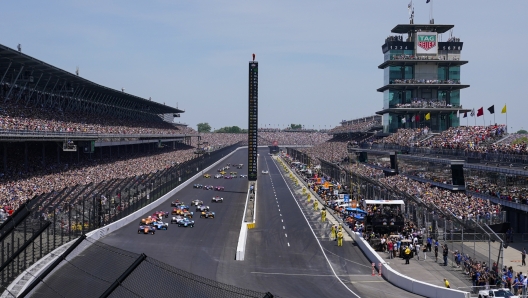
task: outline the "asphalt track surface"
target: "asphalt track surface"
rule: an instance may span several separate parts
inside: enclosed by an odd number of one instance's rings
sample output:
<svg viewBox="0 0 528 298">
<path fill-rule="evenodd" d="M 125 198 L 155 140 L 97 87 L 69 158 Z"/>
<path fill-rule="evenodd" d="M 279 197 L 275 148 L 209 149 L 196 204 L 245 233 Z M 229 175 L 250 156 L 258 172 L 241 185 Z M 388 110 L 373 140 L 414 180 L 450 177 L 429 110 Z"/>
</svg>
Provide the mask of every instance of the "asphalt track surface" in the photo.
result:
<svg viewBox="0 0 528 298">
<path fill-rule="evenodd" d="M 371 265 L 360 249 L 350 242 L 345 242 L 344 247 L 337 247 L 336 243 L 328 238 L 329 228 L 321 223 L 318 215 L 302 204 L 293 196 L 278 167 L 265 150 L 260 150 L 259 171 L 269 168 L 269 174 L 259 174 L 257 201 L 256 228 L 248 231 L 245 261 L 236 261 L 235 256 L 248 184 L 246 179 L 237 178 L 231 179 L 198 178 L 160 206 L 160 210 L 171 211 L 170 202 L 179 199 L 188 204 L 195 199 L 203 200 L 217 214 L 215 219 L 201 219 L 195 211 L 195 228 L 178 227 L 174 224 L 166 231 L 157 231 L 155 235 L 137 234 L 139 220 L 108 235 L 101 242 L 135 253 L 144 253 L 148 256 L 175 267 L 214 280 L 243 288 L 274 294 L 283 297 L 419 297 L 393 286 L 378 276 L 371 276 Z M 239 150 L 219 165 L 247 163 L 247 150 Z M 226 186 L 224 192 L 191 188 L 194 183 Z M 66 269 L 59 268 L 47 278 L 54 279 L 67 276 Z M 211 203 L 213 195 L 221 195 L 224 199 L 224 203 Z M 245 165 L 242 169 L 231 169 L 227 171 L 237 171 L 239 175 L 248 173 Z M 84 281 L 72 280 L 81 288 Z M 104 260 L 106 266 L 112 266 L 112 260 Z M 208 172 L 216 175 L 216 168 Z M 89 281 L 86 281 L 85 288 L 89 287 Z M 90 253 L 88 248 L 84 256 Z"/>
</svg>

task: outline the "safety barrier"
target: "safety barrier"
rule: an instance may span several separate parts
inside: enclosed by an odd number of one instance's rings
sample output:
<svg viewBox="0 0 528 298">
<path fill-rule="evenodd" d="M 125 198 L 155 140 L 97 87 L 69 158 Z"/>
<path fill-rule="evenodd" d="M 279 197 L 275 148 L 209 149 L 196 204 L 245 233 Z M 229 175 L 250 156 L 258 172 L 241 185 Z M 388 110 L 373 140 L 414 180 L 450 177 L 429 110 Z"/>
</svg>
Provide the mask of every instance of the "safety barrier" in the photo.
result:
<svg viewBox="0 0 528 298">
<path fill-rule="evenodd" d="M 471 293 L 454 289 L 449 289 L 417 280 L 402 274 L 391 268 L 377 252 L 361 237 L 359 233 L 354 232 L 345 226 L 345 231 L 349 234 L 366 256 L 371 263 L 380 264 L 383 268 L 383 275 L 387 281 L 396 286 L 410 292 L 427 297 L 442 298 L 469 298 Z M 288 172 L 292 173 L 308 190 L 307 195 L 323 203 L 317 194 L 308 186 L 304 180 L 299 177 L 295 172 L 285 166 Z M 280 158 L 283 164 L 287 165 L 287 162 Z M 333 217 L 337 220 L 341 220 L 338 217 Z M 330 212 L 330 216 L 335 216 Z"/>
<path fill-rule="evenodd" d="M 242 219 L 241 228 L 239 235 L 239 241 L 238 239 L 236 254 L 235 259 L 238 261 L 243 261 L 245 258 L 245 250 L 247 241 L 247 237 L 248 229 L 252 229 L 255 228 L 256 217 L 257 193 L 257 181 L 248 183 L 248 188 L 245 206 L 244 209 L 244 215 Z M 250 210 L 252 215 L 251 219 L 246 218 L 248 210 L 248 207 L 251 203 L 252 210 Z M 252 194 L 249 185 L 253 184 L 254 188 L 254 192 Z"/>
<path fill-rule="evenodd" d="M 187 185 L 191 184 L 194 180 L 202 175 L 200 171 L 192 177 L 175 188 L 155 201 L 144 207 L 121 219 L 96 230 L 94 230 L 86 234 L 87 238 L 94 241 L 83 241 L 84 246 L 81 246 L 68 256 L 72 258 L 79 254 L 91 244 L 91 242 L 104 238 L 109 234 L 132 222 L 136 221 L 141 215 L 155 210 L 169 198 L 178 192 Z M 26 278 L 25 283 L 21 284 L 21 279 L 16 278 L 17 283 L 13 282 L 7 287 L 6 291 L 3 295 L 9 295 L 8 293 L 13 291 L 14 287 L 17 287 L 17 290 L 21 292 L 39 275 L 34 274 L 25 274 Z M 45 257 L 38 261 L 35 265 L 41 267 L 40 271 L 44 269 L 57 258 L 48 256 L 55 256 L 52 252 Z M 203 171 L 208 171 L 216 167 L 221 162 L 239 150 L 247 148 L 247 145 L 236 149 L 208 167 Z M 67 247 L 72 244 L 69 242 L 58 248 Z M 24 272 L 24 273 L 28 273 L 29 269 Z"/>
</svg>

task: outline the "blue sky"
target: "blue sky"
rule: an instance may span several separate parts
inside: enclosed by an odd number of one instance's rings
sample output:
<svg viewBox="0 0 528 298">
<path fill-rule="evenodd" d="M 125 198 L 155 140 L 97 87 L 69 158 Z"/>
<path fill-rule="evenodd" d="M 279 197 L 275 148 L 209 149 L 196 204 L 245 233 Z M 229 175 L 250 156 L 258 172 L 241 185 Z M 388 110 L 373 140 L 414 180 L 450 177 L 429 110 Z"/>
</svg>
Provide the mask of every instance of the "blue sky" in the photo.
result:
<svg viewBox="0 0 528 298">
<path fill-rule="evenodd" d="M 185 109 L 180 120 L 194 127 L 200 122 L 208 122 L 214 128 L 236 125 L 247 128 L 247 64 L 254 52 L 259 62 L 259 126 L 283 127 L 291 123 L 300 123 L 308 127 L 334 127 L 343 119 L 352 119 L 371 115 L 382 108 L 382 94 L 375 91 L 383 84 L 383 71 L 376 68 L 383 60 L 381 46 L 395 24 L 408 23 L 407 0 L 335 1 L 244 1 L 240 0 L 186 1 L 157 0 L 143 1 L 46 1 L 5 1 L 0 12 L 3 28 L 0 34 L 0 43 L 13 48 L 20 42 L 24 53 L 71 72 L 79 65 L 81 77 L 115 89 L 125 88 L 125 92 Z M 462 83 L 472 85 L 461 92 L 461 102 L 465 108 L 486 108 L 494 104 L 497 112 L 508 103 L 508 126 L 516 130 L 528 127 L 526 116 L 528 105 L 526 98 L 527 41 L 526 37 L 528 1 L 514 0 L 503 3 L 472 0 L 433 0 L 435 24 L 455 24 L 453 35 L 461 38 L 464 43 L 462 58 L 470 61 L 461 70 Z M 415 23 L 427 23 L 429 18 L 429 4 L 415 0 Z M 506 118 L 498 112 L 495 122 L 504 123 Z M 486 113 L 487 123 L 494 118 Z M 483 125 L 482 116 L 476 123 Z"/>
</svg>

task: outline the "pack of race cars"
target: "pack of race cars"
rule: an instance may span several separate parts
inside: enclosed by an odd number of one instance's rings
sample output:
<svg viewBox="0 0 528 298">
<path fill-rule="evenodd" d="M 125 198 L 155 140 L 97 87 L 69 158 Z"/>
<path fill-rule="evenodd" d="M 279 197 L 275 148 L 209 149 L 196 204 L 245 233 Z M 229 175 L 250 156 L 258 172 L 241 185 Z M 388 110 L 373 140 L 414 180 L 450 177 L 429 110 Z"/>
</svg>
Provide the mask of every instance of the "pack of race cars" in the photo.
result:
<svg viewBox="0 0 528 298">
<path fill-rule="evenodd" d="M 193 228 L 195 224 L 194 217 L 196 212 L 200 216 L 198 217 L 205 219 L 215 219 L 215 212 L 211 211 L 209 206 L 204 204 L 202 200 L 197 199 L 190 202 L 190 205 L 186 205 L 183 201 L 177 200 L 171 202 L 171 211 L 157 211 L 145 218 L 141 219 L 138 229 L 138 234 L 149 234 L 154 235 L 159 230 L 167 230 L 170 224 L 176 224 L 180 227 L 188 227 Z M 235 171 L 228 174 L 223 171 L 229 169 L 230 164 L 227 166 L 219 169 L 220 174 L 214 176 L 220 175 L 220 178 L 230 179 L 239 177 L 243 178 L 247 178 L 247 175 L 238 175 Z M 194 184 L 193 188 L 198 189 L 220 191 L 224 191 L 225 190 L 224 186 L 216 186 L 210 185 Z M 223 203 L 224 199 L 218 195 L 214 195 L 211 201 L 213 203 Z M 211 174 L 204 174 L 203 178 L 210 178 Z M 232 165 L 238 168 L 242 168 L 242 165 Z M 166 223 L 162 220 L 170 218 L 168 217 L 172 216 Z M 194 207 L 194 211 L 190 210 Z"/>
</svg>

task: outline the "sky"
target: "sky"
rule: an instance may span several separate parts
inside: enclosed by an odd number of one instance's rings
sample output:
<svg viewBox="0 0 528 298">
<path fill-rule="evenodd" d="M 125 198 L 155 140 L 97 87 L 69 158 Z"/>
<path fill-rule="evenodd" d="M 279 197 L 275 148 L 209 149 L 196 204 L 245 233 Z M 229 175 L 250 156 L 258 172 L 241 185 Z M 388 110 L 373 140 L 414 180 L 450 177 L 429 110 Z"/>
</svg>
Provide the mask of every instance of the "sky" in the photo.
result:
<svg viewBox="0 0 528 298">
<path fill-rule="evenodd" d="M 248 62 L 254 52 L 259 62 L 259 127 L 283 128 L 292 123 L 301 124 L 308 128 L 331 128 L 346 120 L 369 116 L 382 109 L 384 96 L 375 90 L 383 85 L 383 71 L 376 67 L 383 62 L 382 44 L 395 25 L 409 23 L 408 0 L 330 1 L 297 0 L 283 1 L 212 0 L 208 1 L 166 0 L 134 1 L 117 0 L 109 1 L 24 0 L 4 2 L 0 13 L 3 28 L 0 32 L 0 43 L 14 49 L 20 43 L 24 53 L 72 73 L 79 67 L 81 76 L 96 83 L 119 90 L 125 87 L 125 92 L 186 110 L 177 120 L 194 128 L 201 122 L 206 122 L 216 129 L 227 126 L 247 128 Z M 486 124 L 494 119 L 485 109 L 495 104 L 495 123 L 506 123 L 506 116 L 499 112 L 506 103 L 509 131 L 528 129 L 526 91 L 528 62 L 526 31 L 528 27 L 528 0 L 510 0 L 506 6 L 498 2 L 470 0 L 433 0 L 435 24 L 454 24 L 453 36 L 459 37 L 464 43 L 461 59 L 470 61 L 461 69 L 461 82 L 471 86 L 461 91 L 461 102 L 464 108 L 484 108 Z M 414 0 L 415 24 L 429 22 L 430 5 L 424 0 Z M 476 125 L 484 124 L 481 116 Z M 474 125 L 474 118 L 469 118 L 470 125 Z"/>
</svg>

